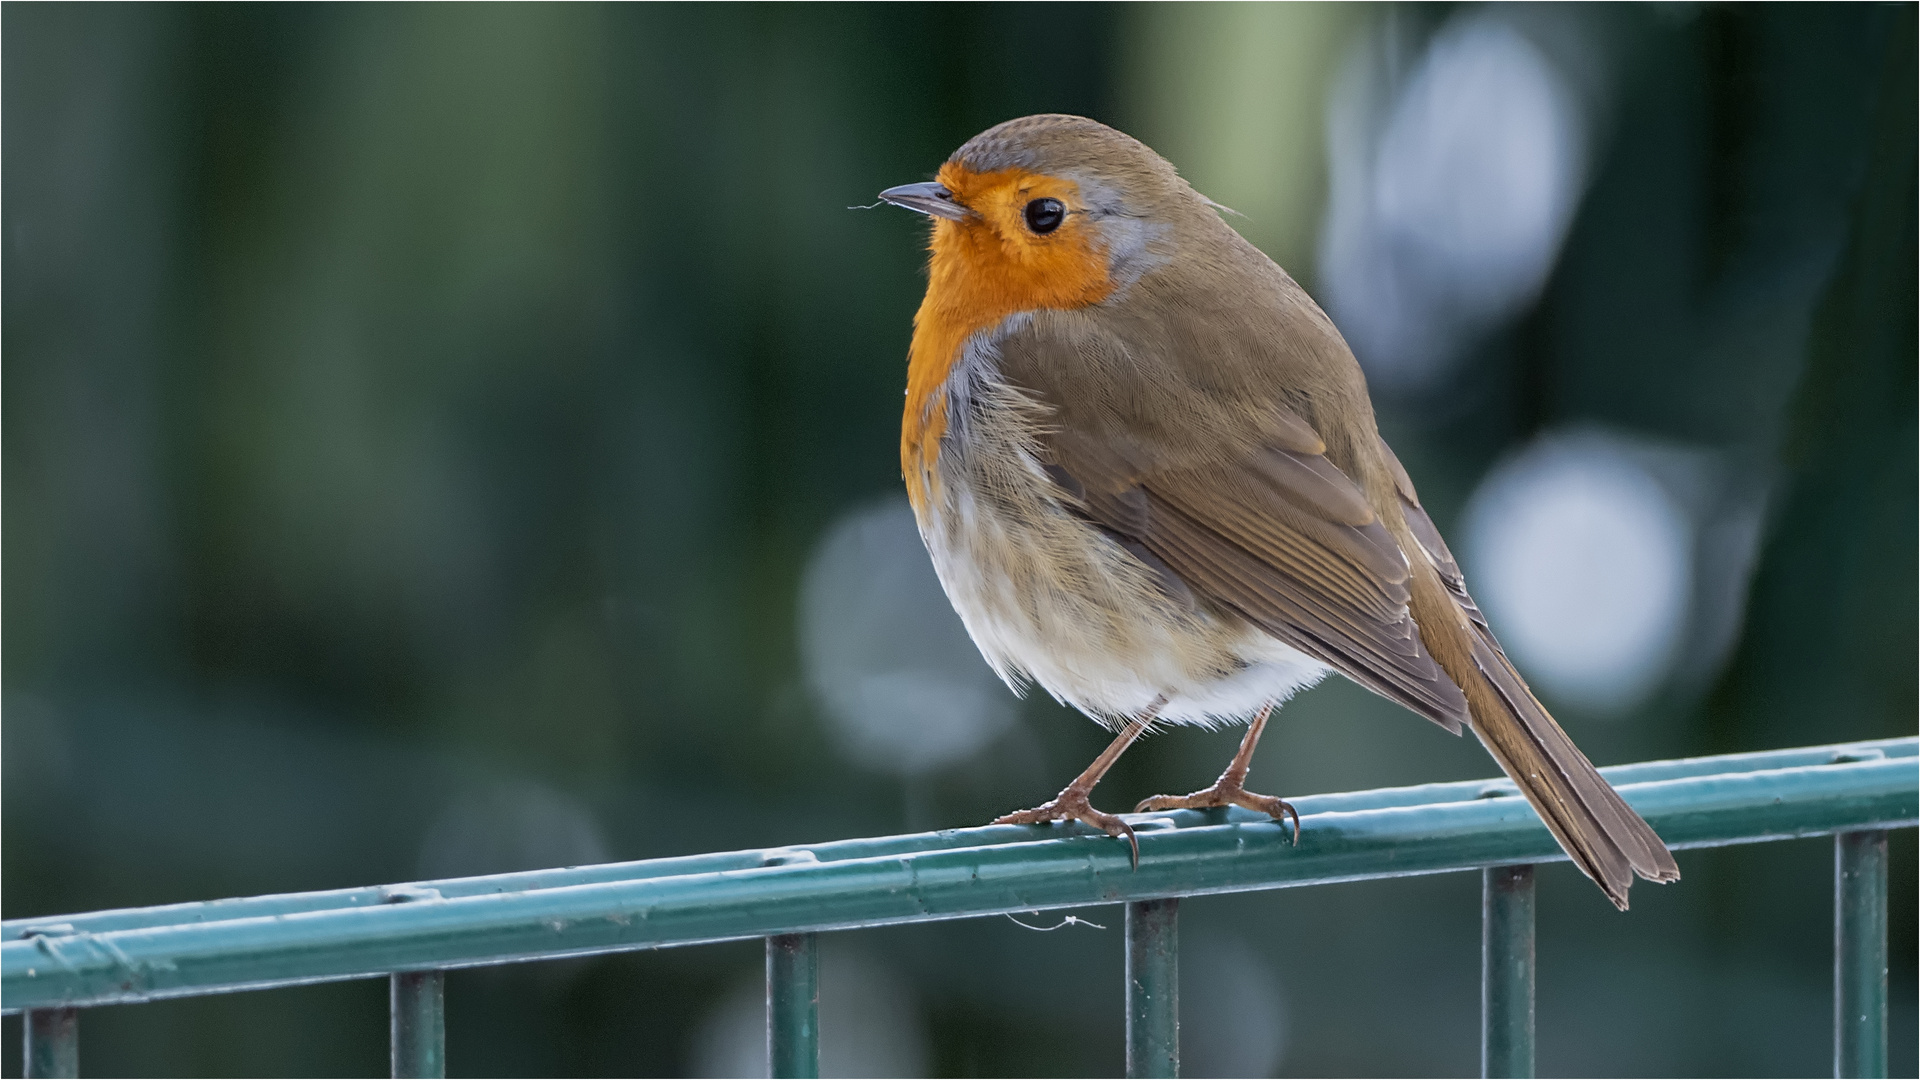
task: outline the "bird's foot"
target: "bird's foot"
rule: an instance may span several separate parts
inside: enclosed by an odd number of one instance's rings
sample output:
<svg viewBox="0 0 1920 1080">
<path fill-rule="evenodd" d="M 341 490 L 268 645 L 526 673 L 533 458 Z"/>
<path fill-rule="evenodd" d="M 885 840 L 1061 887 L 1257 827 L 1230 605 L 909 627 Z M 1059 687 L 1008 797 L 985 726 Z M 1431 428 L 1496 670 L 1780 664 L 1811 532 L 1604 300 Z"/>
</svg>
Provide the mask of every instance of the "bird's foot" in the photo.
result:
<svg viewBox="0 0 1920 1080">
<path fill-rule="evenodd" d="M 1284 825 L 1291 817 L 1293 843 L 1298 846 L 1300 830 L 1300 815 L 1291 804 L 1279 798 L 1248 792 L 1243 785 L 1243 778 L 1228 773 L 1207 788 L 1182 796 L 1159 795 L 1143 800 L 1135 807 L 1135 813 L 1183 809 L 1206 809 L 1233 805 L 1266 814 Z"/>
<path fill-rule="evenodd" d="M 1132 866 L 1138 869 L 1139 851 L 1137 839 L 1131 826 L 1116 815 L 1100 811 L 1090 806 L 1089 791 L 1070 786 L 1052 800 L 1035 808 L 1013 812 L 994 819 L 993 824 L 1038 824 L 1061 820 L 1079 821 L 1098 829 L 1115 838 L 1124 838 L 1130 845 Z"/>
</svg>

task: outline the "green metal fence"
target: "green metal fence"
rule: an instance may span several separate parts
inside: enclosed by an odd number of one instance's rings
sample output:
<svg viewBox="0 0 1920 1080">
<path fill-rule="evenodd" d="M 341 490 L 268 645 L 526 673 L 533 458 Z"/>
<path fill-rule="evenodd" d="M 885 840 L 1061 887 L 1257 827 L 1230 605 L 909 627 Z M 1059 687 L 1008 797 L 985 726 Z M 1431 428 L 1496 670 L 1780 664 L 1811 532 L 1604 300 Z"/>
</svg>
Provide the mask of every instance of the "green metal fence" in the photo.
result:
<svg viewBox="0 0 1920 1080">
<path fill-rule="evenodd" d="M 1465 870 L 1483 872 L 1483 1072 L 1489 1076 L 1531 1076 L 1534 1044 L 1534 864 L 1565 857 L 1510 781 L 1490 780 L 1297 798 L 1303 821 L 1299 844 L 1267 819 L 1236 810 L 1135 815 L 1140 865 L 1131 867 L 1126 846 L 1076 826 L 1001 826 L 418 883 L 96 912 L 0 922 L 0 1009 L 24 1013 L 26 1075 L 78 1076 L 78 1010 L 87 1007 L 358 978 L 391 977 L 391 1057 L 394 1076 L 444 1076 L 444 973 L 446 969 L 761 937 L 767 939 L 767 1039 L 772 1076 L 818 1075 L 817 932 L 1102 904 L 1125 903 L 1127 1072 L 1131 1076 L 1176 1076 L 1178 1068 L 1178 906 L 1185 896 Z M 1887 829 L 1913 827 L 1920 816 L 1920 740 L 1911 738 L 1612 767 L 1601 771 L 1676 850 L 1820 835 L 1835 835 L 1834 1038 L 1836 1076 L 1886 1075 Z"/>
</svg>

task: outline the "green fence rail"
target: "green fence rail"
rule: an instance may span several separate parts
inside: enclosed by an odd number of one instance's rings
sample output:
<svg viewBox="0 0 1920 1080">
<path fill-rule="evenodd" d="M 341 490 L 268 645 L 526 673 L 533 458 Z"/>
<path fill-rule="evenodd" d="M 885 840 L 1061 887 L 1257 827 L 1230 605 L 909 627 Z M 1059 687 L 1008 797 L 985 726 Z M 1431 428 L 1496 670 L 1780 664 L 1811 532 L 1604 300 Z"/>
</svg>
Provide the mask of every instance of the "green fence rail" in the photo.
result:
<svg viewBox="0 0 1920 1080">
<path fill-rule="evenodd" d="M 1494 1077 L 1533 1073 L 1534 865 L 1565 857 L 1510 781 L 1488 780 L 1298 798 L 1300 843 L 1268 819 L 1237 810 L 1132 815 L 1141 857 L 1135 870 L 1125 846 L 1077 825 L 1001 826 L 387 886 L 116 910 L 0 922 L 0 1012 L 23 1013 L 27 1076 L 78 1076 L 77 1010 L 94 1006 L 373 977 L 391 978 L 393 1075 L 444 1076 L 444 970 L 455 968 L 764 937 L 767 941 L 767 1048 L 773 1076 L 818 1076 L 817 932 L 1125 903 L 1128 1075 L 1178 1075 L 1178 898 L 1188 896 L 1466 870 L 1483 871 L 1483 1074 Z M 1913 827 L 1920 818 L 1920 740 L 1910 738 L 1612 767 L 1601 771 L 1675 850 L 1831 834 L 1836 837 L 1834 1046 L 1836 1076 L 1886 1075 L 1887 829 Z"/>
</svg>

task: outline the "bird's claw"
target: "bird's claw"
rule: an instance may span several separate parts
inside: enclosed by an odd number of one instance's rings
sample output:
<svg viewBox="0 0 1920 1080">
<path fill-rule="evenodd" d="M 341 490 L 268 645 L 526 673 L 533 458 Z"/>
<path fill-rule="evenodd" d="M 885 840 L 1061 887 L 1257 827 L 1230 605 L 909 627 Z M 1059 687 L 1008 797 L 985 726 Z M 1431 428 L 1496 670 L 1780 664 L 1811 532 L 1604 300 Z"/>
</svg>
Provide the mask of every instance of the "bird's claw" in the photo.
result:
<svg viewBox="0 0 1920 1080">
<path fill-rule="evenodd" d="M 1115 838 L 1123 838 L 1130 844 L 1131 866 L 1137 871 L 1139 862 L 1139 848 L 1137 838 L 1132 827 L 1118 816 L 1100 811 L 1091 806 L 1086 792 L 1069 788 L 1054 799 L 1038 807 L 1014 812 L 996 818 L 991 824 L 1039 824 L 1060 820 L 1078 821 L 1098 829 Z"/>
<path fill-rule="evenodd" d="M 1158 795 L 1142 800 L 1135 808 L 1135 813 L 1185 809 L 1206 809 L 1234 805 L 1265 814 L 1284 825 L 1291 819 L 1293 845 L 1298 846 L 1301 826 L 1298 810 L 1283 799 L 1247 792 L 1239 782 L 1223 778 L 1209 787 L 1183 796 Z"/>
</svg>

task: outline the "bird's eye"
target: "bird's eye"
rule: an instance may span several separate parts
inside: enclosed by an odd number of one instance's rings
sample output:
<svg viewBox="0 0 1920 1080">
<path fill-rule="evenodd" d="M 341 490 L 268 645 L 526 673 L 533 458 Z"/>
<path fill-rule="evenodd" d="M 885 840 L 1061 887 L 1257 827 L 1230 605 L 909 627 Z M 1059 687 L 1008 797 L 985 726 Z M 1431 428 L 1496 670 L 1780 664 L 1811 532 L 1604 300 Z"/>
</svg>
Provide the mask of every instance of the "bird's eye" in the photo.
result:
<svg viewBox="0 0 1920 1080">
<path fill-rule="evenodd" d="M 1067 210 L 1060 201 L 1050 198 L 1041 198 L 1029 202 L 1024 209 L 1024 217 L 1029 229 L 1038 234 L 1047 234 L 1058 228 L 1063 221 Z"/>
</svg>

